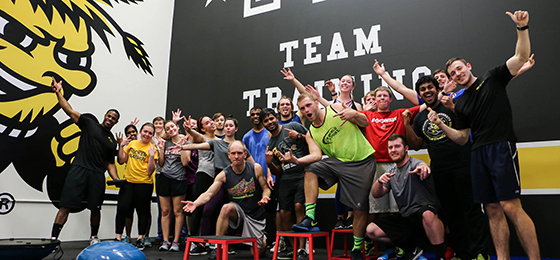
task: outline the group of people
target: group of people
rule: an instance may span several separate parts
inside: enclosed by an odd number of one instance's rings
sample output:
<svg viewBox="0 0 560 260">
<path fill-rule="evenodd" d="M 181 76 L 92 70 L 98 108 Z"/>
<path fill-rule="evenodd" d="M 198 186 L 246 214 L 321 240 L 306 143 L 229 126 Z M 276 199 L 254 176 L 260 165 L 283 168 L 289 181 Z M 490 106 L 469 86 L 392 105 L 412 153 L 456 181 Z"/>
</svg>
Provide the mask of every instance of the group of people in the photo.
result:
<svg viewBox="0 0 560 260">
<path fill-rule="evenodd" d="M 489 259 L 488 240 L 491 236 L 499 259 L 509 259 L 509 232 L 506 216 L 511 220 L 530 259 L 540 258 L 534 223 L 521 207 L 518 161 L 510 105 L 505 88 L 509 81 L 533 66 L 528 30 L 529 15 L 526 11 L 506 12 L 518 28 L 515 54 L 503 64 L 490 70 L 482 77 L 473 76 L 471 64 L 461 58 L 451 58 L 443 69 L 419 78 L 413 91 L 386 74 L 384 65 L 376 60 L 373 69 L 388 84 L 416 106 L 406 109 L 390 110 L 393 93 L 389 87 L 379 87 L 365 95 L 363 106 L 353 100 L 354 78 L 348 74 L 341 77 L 337 91 L 332 81 L 326 84 L 332 95 L 332 100 L 325 100 L 316 88 L 301 83 L 290 69 L 282 69 L 284 79 L 291 82 L 299 92 L 296 113 L 291 98 L 283 96 L 275 109 L 254 107 L 249 112 L 253 126 L 240 141 L 234 139 L 239 126 L 237 120 L 218 113 L 214 117 L 204 116 L 196 121 L 181 115 L 181 111 L 173 112 L 173 120 L 143 124 L 140 130 L 140 141 L 130 135 L 118 143 L 110 131 L 119 118 L 117 110 L 109 110 L 100 125 L 89 115 L 75 112 L 60 93 L 61 83 L 53 79 L 52 87 L 62 108 L 82 130 L 79 148 L 67 179 L 51 236 L 57 238 L 71 209 L 79 207 L 81 200 L 87 200 L 91 215 L 92 239 L 96 240 L 105 179 L 102 173 L 107 170 L 113 179 L 118 179 L 114 159 L 118 144 L 118 163 L 126 163 L 125 181 L 120 188 L 116 220 L 116 238 L 121 241 L 124 227 L 135 208 L 138 215 L 138 246 L 143 249 L 151 216 L 149 212 L 153 172 L 160 173 L 155 185 L 160 205 L 163 236 L 160 249 L 178 251 L 178 239 L 184 224 L 184 213 L 190 214 L 188 227 L 190 235 L 222 235 L 241 226 L 243 236 L 257 237 L 260 255 L 264 253 L 267 244 L 265 231 L 265 206 L 276 212 L 276 231 L 316 231 L 327 228 L 318 224 L 315 212 L 319 190 L 338 184 L 337 202 L 351 209 L 344 227 L 353 229 L 354 243 L 350 259 L 363 259 L 362 246 L 365 240 L 388 243 L 388 248 L 381 260 L 401 255 L 406 259 L 419 259 L 425 249 L 434 252 L 437 259 L 444 259 L 449 246 L 460 259 Z M 409 156 L 407 151 L 427 147 L 431 164 Z M 303 240 L 298 243 L 297 259 L 308 259 Z M 204 244 L 192 246 L 191 255 L 209 252 Z M 169 243 L 171 212 L 175 214 L 174 241 Z M 283 250 L 282 257 L 291 259 L 293 250 Z M 181 119 L 185 134 L 179 134 Z M 457 84 L 464 89 L 453 92 Z M 344 213 L 336 211 L 342 222 Z"/>
</svg>

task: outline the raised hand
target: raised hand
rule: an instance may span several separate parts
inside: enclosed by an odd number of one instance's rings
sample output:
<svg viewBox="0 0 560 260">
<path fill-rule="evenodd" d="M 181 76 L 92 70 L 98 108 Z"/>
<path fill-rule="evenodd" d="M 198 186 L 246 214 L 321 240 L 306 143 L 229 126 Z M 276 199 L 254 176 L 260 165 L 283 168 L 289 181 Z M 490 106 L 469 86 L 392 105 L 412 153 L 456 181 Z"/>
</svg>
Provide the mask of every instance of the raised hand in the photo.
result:
<svg viewBox="0 0 560 260">
<path fill-rule="evenodd" d="M 62 87 L 62 80 L 59 82 L 55 82 L 57 81 L 53 78 L 55 77 L 51 77 L 52 81 L 51 84 L 51 88 L 55 93 L 59 93 Z"/>
<path fill-rule="evenodd" d="M 376 102 L 374 101 L 370 101 L 372 102 L 366 103 L 364 104 L 363 109 L 365 111 L 370 111 L 375 112 L 377 109 Z"/>
<path fill-rule="evenodd" d="M 131 140 L 127 137 L 127 138 L 124 139 L 121 143 L 121 147 L 124 147 L 129 144 Z"/>
<path fill-rule="evenodd" d="M 306 85 L 305 87 L 305 91 L 315 97 L 315 99 L 319 100 L 321 96 L 320 95 L 320 94 L 317 88 L 315 88 L 310 85 Z"/>
<path fill-rule="evenodd" d="M 288 132 L 288 136 L 284 138 L 287 139 L 291 139 L 289 138 L 297 140 L 297 138 L 299 134 L 300 133 L 296 131 L 291 129 L 284 128 L 282 128 Z"/>
<path fill-rule="evenodd" d="M 172 111 L 171 110 L 172 114 L 172 120 L 176 123 L 180 121 L 182 119 L 181 116 L 182 111 L 179 109 L 178 108 L 176 112 Z"/>
<path fill-rule="evenodd" d="M 123 141 L 123 133 L 119 132 L 117 133 L 116 134 L 116 140 L 118 144 L 121 144 Z"/>
<path fill-rule="evenodd" d="M 380 178 L 378 180 L 380 183 L 385 184 L 389 183 L 390 179 L 397 173 L 389 173 L 387 172 L 380 176 Z"/>
<path fill-rule="evenodd" d="M 132 125 L 136 126 L 139 122 L 140 121 L 136 118 L 138 117 L 135 117 L 134 120 L 133 119 L 130 123 L 130 125 Z"/>
<path fill-rule="evenodd" d="M 155 153 L 157 148 L 152 144 L 150 144 L 150 147 L 148 151 L 150 156 L 151 157 L 155 156 Z"/>
<path fill-rule="evenodd" d="M 446 108 L 451 110 L 454 111 L 454 109 L 455 105 L 454 105 L 452 97 L 445 95 L 447 96 L 442 96 L 441 101 L 441 102 Z"/>
<path fill-rule="evenodd" d="M 299 164 L 298 161 L 298 160 L 295 156 L 294 157 L 292 152 L 290 148 L 290 150 L 284 154 L 281 154 L 281 158 L 279 159 L 283 162 L 286 162 L 295 164 Z"/>
<path fill-rule="evenodd" d="M 272 163 L 274 156 L 274 152 L 269 150 L 269 148 L 267 145 L 265 152 L 265 156 L 267 164 L 272 164 Z M 263 167 L 264 169 L 264 166 Z"/>
<path fill-rule="evenodd" d="M 423 163 L 421 163 L 413 170 L 408 172 L 411 174 L 417 174 L 419 175 L 421 180 L 424 180 L 430 176 L 431 170 L 429 166 Z"/>
<path fill-rule="evenodd" d="M 445 84 L 443 88 L 443 92 L 449 94 L 456 88 L 456 82 L 454 80 L 450 79 L 448 79 Z"/>
<path fill-rule="evenodd" d="M 329 80 L 325 82 L 325 84 L 328 88 L 331 93 L 334 93 L 335 91 L 335 84 L 331 81 Z"/>
<path fill-rule="evenodd" d="M 385 74 L 386 72 L 386 68 L 385 70 L 384 64 L 379 64 L 379 63 L 376 58 L 375 60 L 375 64 L 374 62 L 373 69 L 375 73 L 376 71 L 376 74 L 380 75 L 380 76 Z"/>
<path fill-rule="evenodd" d="M 182 118 L 184 119 L 183 126 L 184 128 L 187 133 L 192 130 L 190 120 L 191 122 L 191 117 L 189 114 L 188 121 L 183 115 Z"/>
<path fill-rule="evenodd" d="M 350 108 L 343 103 L 341 103 L 343 110 L 335 114 L 333 117 L 337 117 L 338 115 L 342 121 L 342 123 L 338 126 L 341 126 L 345 124 L 348 120 L 352 119 L 356 115 L 357 111 L 351 108 Z"/>
<path fill-rule="evenodd" d="M 515 11 L 512 15 L 512 13 L 508 11 L 505 13 L 515 22 L 518 27 L 522 27 L 527 25 L 529 20 L 529 14 L 527 11 L 517 10 L 519 11 Z"/>
<path fill-rule="evenodd" d="M 179 144 L 174 145 L 176 146 L 170 147 L 169 146 L 169 150 L 172 152 L 176 152 L 174 153 L 182 151 L 182 146 Z"/>
<path fill-rule="evenodd" d="M 165 140 L 160 138 L 158 138 L 158 147 L 160 151 L 164 151 L 165 145 Z"/>
<path fill-rule="evenodd" d="M 188 140 L 190 137 L 190 136 L 187 132 L 187 134 L 182 136 L 179 143 L 181 144 L 179 145 L 183 145 L 186 144 Z"/>
<path fill-rule="evenodd" d="M 403 110 L 402 116 L 403 114 L 404 123 L 406 124 L 410 124 L 410 117 L 412 114 L 408 109 L 404 111 Z"/>
<path fill-rule="evenodd" d="M 428 108 L 427 108 L 429 112 L 427 117 L 429 121 L 439 126 L 442 122 L 437 114 L 437 112 L 432 110 L 429 106 Z"/>
<path fill-rule="evenodd" d="M 288 69 L 284 68 L 280 71 L 284 76 L 284 79 L 290 81 L 291 81 L 295 80 L 295 76 L 291 71 L 288 67 Z"/>
</svg>

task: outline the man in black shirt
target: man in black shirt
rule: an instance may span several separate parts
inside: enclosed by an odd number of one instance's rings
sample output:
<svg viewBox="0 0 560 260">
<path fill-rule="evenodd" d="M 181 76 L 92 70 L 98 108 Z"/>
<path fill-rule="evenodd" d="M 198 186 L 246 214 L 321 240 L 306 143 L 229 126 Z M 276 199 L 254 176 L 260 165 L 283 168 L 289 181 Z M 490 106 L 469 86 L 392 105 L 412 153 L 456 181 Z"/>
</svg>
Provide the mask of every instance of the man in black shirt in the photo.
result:
<svg viewBox="0 0 560 260">
<path fill-rule="evenodd" d="M 413 127 L 408 122 L 408 117 L 404 116 L 407 137 L 411 148 L 417 150 L 426 144 L 430 158 L 430 166 L 435 185 L 436 193 L 442 205 L 444 215 L 443 219 L 450 231 L 448 245 L 452 247 L 458 258 L 465 259 L 488 258 L 487 244 L 490 237 L 486 217 L 482 211 L 479 203 L 473 203 L 470 167 L 470 154 L 472 146 L 470 142 L 462 146 L 452 141 L 434 124 L 428 120 L 428 110 L 424 110 L 415 117 Z M 454 112 L 438 100 L 438 94 L 441 90 L 441 86 L 433 76 L 423 76 L 416 83 L 416 91 L 427 106 L 436 112 L 442 122 L 451 128 L 456 125 L 456 117 Z"/>
<path fill-rule="evenodd" d="M 96 118 L 90 114 L 82 114 L 74 110 L 64 97 L 61 91 L 62 87 L 62 81 L 56 82 L 53 77 L 51 87 L 58 100 L 60 106 L 63 110 L 82 131 L 77 152 L 73 161 L 72 166 L 68 173 L 63 189 L 59 205 L 60 207 L 54 222 L 51 234 L 51 239 L 57 239 L 63 226 L 66 222 L 70 211 L 73 209 L 80 209 L 82 201 L 87 201 L 87 207 L 91 212 L 90 222 L 91 228 L 91 233 L 90 244 L 100 242 L 97 236 L 100 223 L 100 212 L 105 190 L 105 177 L 104 172 L 108 171 L 110 175 L 114 180 L 118 179 L 116 167 L 114 162 L 117 143 L 113 135 L 110 131 L 117 122 L 120 116 L 117 110 L 111 109 L 105 114 L 103 122 L 99 124 Z"/>
<path fill-rule="evenodd" d="M 528 59 L 531 51 L 528 30 L 529 13 L 525 11 L 517 11 L 513 14 L 506 12 L 517 26 L 517 41 L 515 55 L 508 59 L 506 63 L 489 71 L 481 78 L 475 77 L 471 71 L 471 65 L 461 58 L 451 58 L 446 65 L 446 69 L 454 81 L 466 89 L 463 95 L 456 103 L 455 110 L 458 119 L 456 130 L 445 125 L 440 119 L 435 111 L 430 111 L 428 118 L 446 133 L 450 139 L 460 144 L 465 144 L 468 140 L 472 128 L 473 149 L 471 155 L 472 165 L 473 194 L 475 202 L 484 203 L 488 215 L 492 235 L 497 254 L 499 259 L 509 259 L 509 230 L 505 214 L 512 221 L 529 259 L 540 259 L 540 255 L 535 228 L 531 219 L 522 208 L 520 200 L 521 191 L 519 179 L 517 151 L 515 144 L 517 139 L 513 130 L 512 112 L 506 90 L 506 86 Z"/>
</svg>

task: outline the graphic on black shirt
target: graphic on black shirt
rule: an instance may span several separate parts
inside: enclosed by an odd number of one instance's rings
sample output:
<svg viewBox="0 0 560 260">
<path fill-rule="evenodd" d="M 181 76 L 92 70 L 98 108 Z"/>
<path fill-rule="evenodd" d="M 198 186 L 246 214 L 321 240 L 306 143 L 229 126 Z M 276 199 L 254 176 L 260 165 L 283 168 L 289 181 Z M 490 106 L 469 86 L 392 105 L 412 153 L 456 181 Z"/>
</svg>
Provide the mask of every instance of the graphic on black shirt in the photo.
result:
<svg viewBox="0 0 560 260">
<path fill-rule="evenodd" d="M 435 124 L 429 121 L 430 120 L 425 120 L 422 126 L 422 131 L 427 138 L 432 141 L 435 141 L 440 140 L 446 137 L 445 133 Z M 438 113 L 438 116 L 443 123 L 449 127 L 453 128 L 451 119 L 447 114 L 443 113 Z"/>
</svg>

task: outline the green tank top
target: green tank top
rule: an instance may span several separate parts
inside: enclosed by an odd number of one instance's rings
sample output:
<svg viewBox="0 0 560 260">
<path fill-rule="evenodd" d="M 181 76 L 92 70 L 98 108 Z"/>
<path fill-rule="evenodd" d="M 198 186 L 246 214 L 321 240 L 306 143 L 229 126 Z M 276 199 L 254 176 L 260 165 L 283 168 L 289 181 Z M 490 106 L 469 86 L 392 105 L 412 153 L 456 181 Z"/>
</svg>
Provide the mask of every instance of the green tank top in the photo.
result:
<svg viewBox="0 0 560 260">
<path fill-rule="evenodd" d="M 320 147 L 323 153 L 330 157 L 338 159 L 342 161 L 360 161 L 365 159 L 374 153 L 375 151 L 363 134 L 357 125 L 347 121 L 341 128 L 340 126 L 342 120 L 338 117 L 333 117 L 336 113 L 330 105 L 326 110 L 326 115 L 323 124 L 316 128 L 312 123 L 310 130 L 312 137 Z"/>
</svg>

